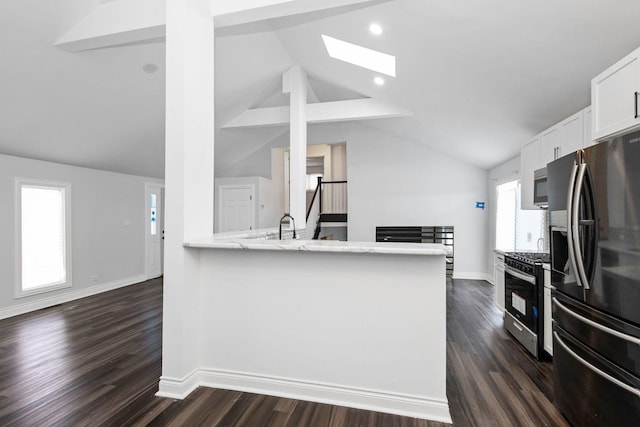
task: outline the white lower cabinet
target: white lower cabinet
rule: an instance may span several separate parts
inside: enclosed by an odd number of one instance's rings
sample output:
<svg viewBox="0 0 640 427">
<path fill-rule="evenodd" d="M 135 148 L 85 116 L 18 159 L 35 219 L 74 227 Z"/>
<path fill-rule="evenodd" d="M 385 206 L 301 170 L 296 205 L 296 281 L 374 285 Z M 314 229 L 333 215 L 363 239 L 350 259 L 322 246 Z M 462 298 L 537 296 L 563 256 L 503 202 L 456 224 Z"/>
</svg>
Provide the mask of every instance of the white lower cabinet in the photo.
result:
<svg viewBox="0 0 640 427">
<path fill-rule="evenodd" d="M 499 252 L 495 252 L 494 265 L 494 275 L 495 297 L 495 301 L 496 305 L 500 310 L 505 311 L 505 283 L 504 260 L 504 254 Z"/>
<path fill-rule="evenodd" d="M 543 346 L 545 351 L 552 355 L 553 355 L 552 321 L 552 303 L 551 298 L 550 275 L 550 271 L 546 269 L 544 271 L 544 337 Z"/>
</svg>

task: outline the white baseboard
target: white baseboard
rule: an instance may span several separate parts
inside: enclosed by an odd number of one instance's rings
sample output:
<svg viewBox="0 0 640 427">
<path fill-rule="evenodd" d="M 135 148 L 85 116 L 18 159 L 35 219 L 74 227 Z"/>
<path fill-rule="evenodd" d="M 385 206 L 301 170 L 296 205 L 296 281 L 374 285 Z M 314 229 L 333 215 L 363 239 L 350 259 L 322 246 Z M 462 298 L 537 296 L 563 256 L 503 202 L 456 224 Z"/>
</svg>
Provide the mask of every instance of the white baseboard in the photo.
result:
<svg viewBox="0 0 640 427">
<path fill-rule="evenodd" d="M 262 394 L 281 397 L 322 403 L 425 419 L 447 423 L 452 423 L 447 398 L 442 400 L 367 389 L 355 388 L 274 377 L 270 377 L 236 372 L 207 369 L 202 369 L 192 373 L 181 379 L 173 379 L 166 377 L 161 377 L 158 396 L 182 399 L 199 386 Z"/>
<path fill-rule="evenodd" d="M 479 280 L 485 280 L 491 282 L 489 283 L 493 283 L 492 276 L 486 273 L 463 272 L 457 272 L 453 274 L 453 279 Z"/>
<path fill-rule="evenodd" d="M 41 297 L 36 300 L 0 309 L 0 320 L 42 309 L 105 292 L 127 286 L 147 280 L 145 274 L 111 282 L 77 290 L 73 290 L 55 295 Z"/>
<path fill-rule="evenodd" d="M 159 390 L 156 394 L 156 396 L 182 400 L 188 396 L 193 391 L 200 386 L 200 375 L 198 370 L 194 370 L 183 378 L 174 378 L 163 376 L 160 377 Z"/>
</svg>

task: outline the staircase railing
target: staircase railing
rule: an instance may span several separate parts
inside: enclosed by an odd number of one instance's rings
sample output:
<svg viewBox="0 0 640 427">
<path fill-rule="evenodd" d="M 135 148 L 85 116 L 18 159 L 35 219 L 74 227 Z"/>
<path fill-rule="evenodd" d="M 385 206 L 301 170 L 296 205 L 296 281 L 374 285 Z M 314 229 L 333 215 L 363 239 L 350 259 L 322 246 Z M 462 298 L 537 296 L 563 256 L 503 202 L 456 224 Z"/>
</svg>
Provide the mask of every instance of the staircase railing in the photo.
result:
<svg viewBox="0 0 640 427">
<path fill-rule="evenodd" d="M 322 178 L 318 176 L 318 183 L 314 192 L 311 202 L 307 211 L 306 218 L 306 229 L 309 230 L 315 229 L 317 225 L 321 211 L 321 205 L 319 193 L 321 192 L 322 182 Z"/>
<path fill-rule="evenodd" d="M 321 218 L 323 214 L 347 214 L 347 180 L 333 181 L 322 181 L 322 177 L 318 177 L 318 182 L 306 215 L 306 230 L 315 229 L 314 238 L 317 238 L 320 226 Z"/>
</svg>

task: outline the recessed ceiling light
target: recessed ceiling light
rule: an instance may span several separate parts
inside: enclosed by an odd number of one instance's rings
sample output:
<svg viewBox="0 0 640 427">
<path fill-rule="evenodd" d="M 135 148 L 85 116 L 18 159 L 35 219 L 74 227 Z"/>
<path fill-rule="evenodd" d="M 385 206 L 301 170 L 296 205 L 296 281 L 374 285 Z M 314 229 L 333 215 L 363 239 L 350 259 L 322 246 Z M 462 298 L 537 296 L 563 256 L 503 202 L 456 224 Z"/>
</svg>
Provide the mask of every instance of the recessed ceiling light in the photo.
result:
<svg viewBox="0 0 640 427">
<path fill-rule="evenodd" d="M 395 77 L 396 73 L 395 66 L 395 56 L 386 54 L 370 49 L 327 36 L 323 34 L 322 37 L 329 55 L 333 58 L 340 60 L 390 76 Z"/>
<path fill-rule="evenodd" d="M 150 63 L 143 65 L 142 70 L 146 73 L 152 74 L 158 71 L 158 66 L 154 64 Z"/>
<path fill-rule="evenodd" d="M 383 86 L 385 82 L 383 78 L 379 77 L 375 77 L 374 79 L 374 83 L 379 86 Z"/>
<path fill-rule="evenodd" d="M 376 23 L 372 23 L 369 27 L 370 32 L 376 35 L 381 35 L 383 31 L 382 27 L 378 24 Z"/>
</svg>

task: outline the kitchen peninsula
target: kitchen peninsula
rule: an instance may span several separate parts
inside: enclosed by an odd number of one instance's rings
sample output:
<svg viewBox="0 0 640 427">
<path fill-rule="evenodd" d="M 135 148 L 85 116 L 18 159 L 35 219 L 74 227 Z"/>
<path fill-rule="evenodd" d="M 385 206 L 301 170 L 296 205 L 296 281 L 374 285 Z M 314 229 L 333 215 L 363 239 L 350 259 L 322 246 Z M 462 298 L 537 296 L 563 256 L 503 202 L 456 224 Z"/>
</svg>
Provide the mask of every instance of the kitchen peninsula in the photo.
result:
<svg viewBox="0 0 640 427">
<path fill-rule="evenodd" d="M 161 378 L 159 395 L 182 398 L 199 385 L 274 395 L 451 422 L 446 395 L 446 314 L 445 259 L 450 249 L 438 244 L 351 242 L 307 240 L 275 240 L 272 230 L 226 235 L 187 242 L 184 246 L 198 265 L 198 307 L 192 307 L 202 326 L 197 340 L 199 367 L 186 378 Z"/>
</svg>

